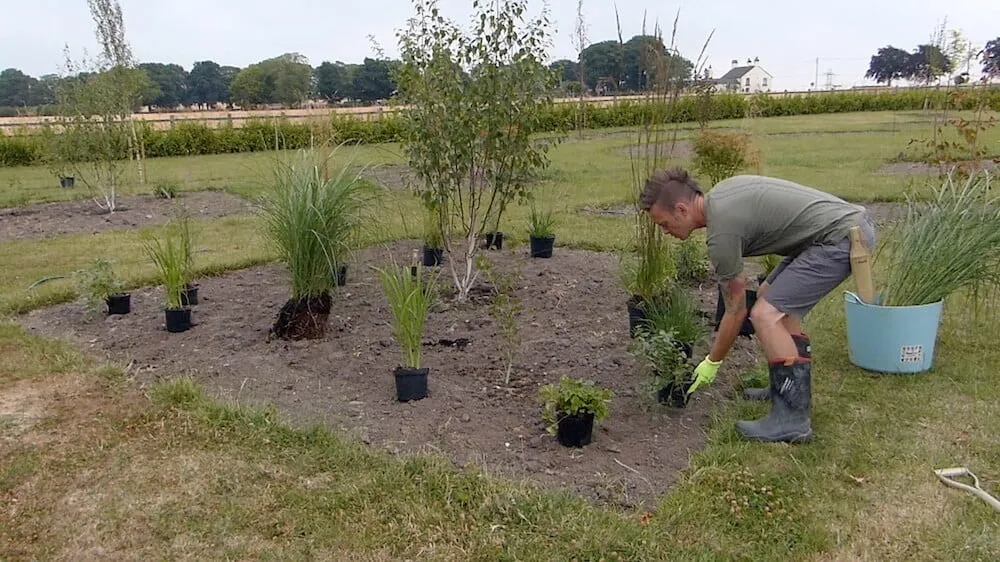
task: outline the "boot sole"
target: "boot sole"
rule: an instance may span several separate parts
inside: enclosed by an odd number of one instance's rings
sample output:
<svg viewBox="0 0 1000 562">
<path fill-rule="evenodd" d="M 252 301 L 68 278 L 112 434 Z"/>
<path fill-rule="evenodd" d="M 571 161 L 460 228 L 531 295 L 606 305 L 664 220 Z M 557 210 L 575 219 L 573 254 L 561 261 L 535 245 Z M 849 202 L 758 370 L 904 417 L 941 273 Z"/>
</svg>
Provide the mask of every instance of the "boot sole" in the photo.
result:
<svg viewBox="0 0 1000 562">
<path fill-rule="evenodd" d="M 800 443 L 807 443 L 812 441 L 813 437 L 813 433 L 810 428 L 807 433 L 795 432 L 788 432 L 780 434 L 776 436 L 764 436 L 745 433 L 737 424 L 737 430 L 744 439 L 757 442 L 783 442 L 795 444 Z"/>
</svg>

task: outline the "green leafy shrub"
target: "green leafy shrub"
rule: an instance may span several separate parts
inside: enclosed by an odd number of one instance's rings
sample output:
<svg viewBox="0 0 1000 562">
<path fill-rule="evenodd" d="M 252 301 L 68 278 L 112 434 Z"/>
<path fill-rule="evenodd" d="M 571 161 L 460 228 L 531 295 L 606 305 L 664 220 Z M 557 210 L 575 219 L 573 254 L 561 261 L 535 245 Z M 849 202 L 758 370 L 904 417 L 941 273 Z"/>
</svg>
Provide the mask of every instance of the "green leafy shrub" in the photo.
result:
<svg viewBox="0 0 1000 562">
<path fill-rule="evenodd" d="M 752 165 L 753 160 L 751 155 L 750 138 L 747 134 L 740 132 L 733 132 L 715 131 L 706 129 L 699 132 L 693 143 L 693 148 L 695 155 L 692 162 L 698 173 L 708 176 L 713 186 L 723 180 Z"/>
<path fill-rule="evenodd" d="M 665 329 L 647 330 L 640 331 L 632 344 L 630 351 L 639 364 L 650 369 L 652 373 L 651 387 L 657 389 L 661 388 L 670 381 L 676 384 L 684 383 L 692 375 L 692 369 L 689 361 L 678 344 L 680 340 L 673 331 Z"/>
<path fill-rule="evenodd" d="M 693 281 L 700 281 L 708 278 L 710 271 L 710 262 L 705 244 L 692 238 L 680 242 L 676 256 L 676 262 L 677 276 L 678 280 Z"/>
<path fill-rule="evenodd" d="M 568 377 L 563 375 L 557 384 L 547 384 L 540 389 L 540 395 L 543 401 L 543 408 L 542 417 L 550 434 L 555 435 L 558 427 L 558 422 L 561 417 L 587 413 L 593 414 L 595 423 L 599 422 L 606 418 L 609 413 L 609 404 L 613 394 L 611 390 L 596 385 L 592 382 Z"/>
<path fill-rule="evenodd" d="M 679 342 L 692 346 L 703 343 L 707 335 L 707 328 L 701 320 L 701 316 L 695 301 L 685 290 L 682 286 L 674 283 L 664 294 L 644 303 L 645 317 L 640 326 L 640 332 L 668 332 Z"/>
<path fill-rule="evenodd" d="M 84 297 L 86 308 L 89 314 L 98 311 L 104 305 L 107 298 L 114 295 L 124 292 L 124 282 L 117 277 L 110 263 L 102 258 L 97 258 L 89 267 L 78 270 L 73 274 L 76 280 L 75 288 L 77 292 Z"/>
<path fill-rule="evenodd" d="M 41 144 L 35 136 L 26 136 L 8 137 L 0 136 L 0 167 L 5 167 L 28 166 L 40 162 L 43 152 Z"/>
<path fill-rule="evenodd" d="M 179 189 L 176 183 L 172 182 L 158 182 L 153 189 L 153 195 L 158 198 L 165 199 L 172 199 L 176 197 Z"/>
</svg>

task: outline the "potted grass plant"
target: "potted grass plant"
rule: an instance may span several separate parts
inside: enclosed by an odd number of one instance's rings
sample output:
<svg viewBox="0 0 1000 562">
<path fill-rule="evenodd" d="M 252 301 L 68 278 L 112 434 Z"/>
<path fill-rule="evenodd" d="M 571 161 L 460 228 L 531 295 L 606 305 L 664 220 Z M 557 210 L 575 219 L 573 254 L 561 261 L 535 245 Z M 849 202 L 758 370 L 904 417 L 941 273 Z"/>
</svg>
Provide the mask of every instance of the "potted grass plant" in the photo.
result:
<svg viewBox="0 0 1000 562">
<path fill-rule="evenodd" d="M 671 334 L 675 343 L 688 359 L 692 358 L 694 346 L 704 343 L 707 336 L 707 328 L 703 323 L 695 302 L 680 284 L 674 283 L 664 295 L 653 299 L 647 302 L 644 311 L 644 317 L 637 329 L 655 333 L 663 331 Z"/>
<path fill-rule="evenodd" d="M 375 206 L 369 204 L 376 192 L 371 183 L 362 179 L 363 170 L 348 174 L 352 166 L 350 161 L 331 171 L 328 162 L 338 153 L 338 147 L 325 154 L 316 149 L 298 151 L 289 162 L 278 162 L 274 168 L 270 190 L 262 197 L 260 208 L 265 235 L 286 267 L 290 276 L 291 294 L 279 311 L 270 331 L 270 335 L 287 340 L 318 339 L 324 337 L 332 304 L 331 292 L 337 281 L 332 273 L 334 257 L 342 254 L 373 222 L 369 213 Z"/>
<path fill-rule="evenodd" d="M 123 282 L 115 273 L 110 262 L 102 258 L 97 258 L 89 267 L 81 269 L 75 272 L 77 292 L 84 297 L 86 310 L 88 315 L 96 313 L 100 308 L 105 307 L 107 315 L 125 315 L 131 311 L 131 294 L 125 291 Z"/>
<path fill-rule="evenodd" d="M 191 308 L 183 304 L 181 295 L 187 284 L 185 257 L 182 232 L 183 228 L 176 220 L 165 226 L 163 239 L 148 234 L 143 238 L 144 249 L 158 270 L 159 281 L 163 285 L 165 294 L 165 315 L 166 331 L 173 333 L 186 332 L 191 326 Z"/>
<path fill-rule="evenodd" d="M 657 402 L 679 408 L 687 407 L 688 399 L 688 390 L 694 381 L 692 362 L 684 349 L 684 342 L 679 339 L 674 331 L 665 329 L 644 329 L 640 330 L 631 347 L 631 352 L 639 364 L 648 367 L 652 374 L 650 385 L 656 390 Z"/>
<path fill-rule="evenodd" d="M 420 400 L 427 396 L 429 368 L 423 366 L 421 362 L 421 345 L 425 324 L 430 308 L 436 300 L 436 274 L 425 275 L 419 270 L 416 275 L 411 275 L 411 268 L 399 266 L 393 262 L 387 267 L 378 269 L 382 286 L 387 298 L 392 319 L 391 323 L 393 336 L 401 348 L 403 362 L 394 369 L 397 400 L 402 401 Z"/>
<path fill-rule="evenodd" d="M 974 314 L 982 310 L 995 311 L 996 290 L 1000 288 L 1000 204 L 989 171 L 984 171 L 962 180 L 949 173 L 927 201 L 909 199 L 906 213 L 887 234 L 872 260 L 881 274 L 874 302 L 869 303 L 850 290 L 845 293 L 846 328 L 850 359 L 856 365 L 871 371 L 891 373 L 912 373 L 926 371 L 932 367 L 935 347 L 945 300 L 960 297 L 973 300 L 965 309 Z M 980 307 L 984 298 L 990 305 Z"/>
<path fill-rule="evenodd" d="M 554 228 L 555 221 L 551 210 L 541 212 L 537 210 L 534 201 L 531 202 L 530 215 L 528 229 L 530 248 L 530 256 L 533 258 L 550 258 L 553 254 L 555 237 Z"/>
<path fill-rule="evenodd" d="M 609 404 L 613 394 L 611 390 L 596 385 L 592 382 L 563 375 L 558 382 L 545 385 L 540 390 L 543 406 L 542 418 L 549 433 L 556 436 L 559 443 L 566 447 L 582 447 L 592 442 L 594 424 L 606 418 L 609 413 Z"/>
</svg>

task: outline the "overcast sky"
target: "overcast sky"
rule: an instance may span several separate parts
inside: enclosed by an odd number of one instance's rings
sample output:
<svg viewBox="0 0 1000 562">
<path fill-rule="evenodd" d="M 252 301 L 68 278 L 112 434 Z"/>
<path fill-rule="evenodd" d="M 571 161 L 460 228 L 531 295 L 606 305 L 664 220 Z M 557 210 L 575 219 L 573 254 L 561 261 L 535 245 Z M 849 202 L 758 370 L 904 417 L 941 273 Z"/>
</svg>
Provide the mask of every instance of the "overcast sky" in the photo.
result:
<svg viewBox="0 0 1000 562">
<path fill-rule="evenodd" d="M 927 40 L 945 17 L 949 28 L 959 29 L 978 46 L 1000 35 L 1000 0 L 959 0 L 935 2 L 924 0 L 827 0 L 823 2 L 797 0 L 715 1 L 583 0 L 590 42 L 616 38 L 614 7 L 617 2 L 625 40 L 641 32 L 644 9 L 649 22 L 659 19 L 667 42 L 675 13 L 680 10 L 677 46 L 688 59 L 695 60 L 710 31 L 716 31 L 706 54 L 717 78 L 729 68 L 731 60 L 759 57 L 761 65 L 774 76 L 774 89 L 805 89 L 814 79 L 818 56 L 820 85 L 827 83 L 826 71 L 832 71 L 834 83 L 844 87 L 862 84 L 870 55 L 887 43 L 908 50 Z M 398 56 L 396 32 L 412 13 L 411 0 L 121 0 L 127 36 L 140 62 L 173 62 L 190 69 L 193 61 L 209 59 L 240 67 L 287 52 L 300 52 L 315 66 L 324 61 L 358 62 L 373 54 L 368 35 L 373 35 L 389 56 Z M 14 67 L 34 76 L 59 72 L 66 43 L 77 59 L 86 47 L 92 54 L 97 46 L 86 0 L 4 0 L 0 37 L 0 68 Z M 576 14 L 577 0 L 549 0 L 555 26 L 551 59 L 575 58 L 572 36 Z M 472 0 L 440 0 L 442 11 L 465 25 Z M 540 12 L 542 0 L 530 0 L 533 13 Z"/>
</svg>

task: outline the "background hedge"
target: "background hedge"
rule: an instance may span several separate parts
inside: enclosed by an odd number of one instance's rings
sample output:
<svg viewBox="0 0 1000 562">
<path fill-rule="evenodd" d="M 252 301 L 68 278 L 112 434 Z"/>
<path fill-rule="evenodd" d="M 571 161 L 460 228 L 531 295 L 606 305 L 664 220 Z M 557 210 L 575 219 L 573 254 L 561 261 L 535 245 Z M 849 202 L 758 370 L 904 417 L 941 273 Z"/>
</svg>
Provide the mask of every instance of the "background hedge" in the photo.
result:
<svg viewBox="0 0 1000 562">
<path fill-rule="evenodd" d="M 624 100 L 606 107 L 589 104 L 584 106 L 586 127 L 592 129 L 635 126 L 653 119 L 663 123 L 693 122 L 699 119 L 714 120 L 743 118 L 752 105 L 754 116 L 765 117 L 871 111 L 921 110 L 925 108 L 974 109 L 978 101 L 974 95 L 956 99 L 947 90 L 929 91 L 924 90 L 889 93 L 835 92 L 783 97 L 779 96 L 728 94 L 712 96 L 707 104 L 694 97 L 682 97 L 673 106 L 638 100 Z M 388 114 L 377 120 L 367 121 L 340 115 L 298 123 L 269 119 L 249 120 L 240 127 L 225 125 L 214 127 L 196 122 L 179 122 L 169 129 L 157 130 L 146 123 L 142 124 L 146 157 L 157 157 L 216 154 L 304 148 L 327 140 L 378 143 L 399 141 L 405 132 L 401 118 Z M 23 166 L 41 164 L 45 154 L 44 134 L 0 137 L 0 166 Z M 552 106 L 537 123 L 535 132 L 569 131 L 576 127 L 579 104 L 563 103 Z M 978 92 L 985 96 L 990 109 L 1000 112 L 1000 87 Z"/>
</svg>

